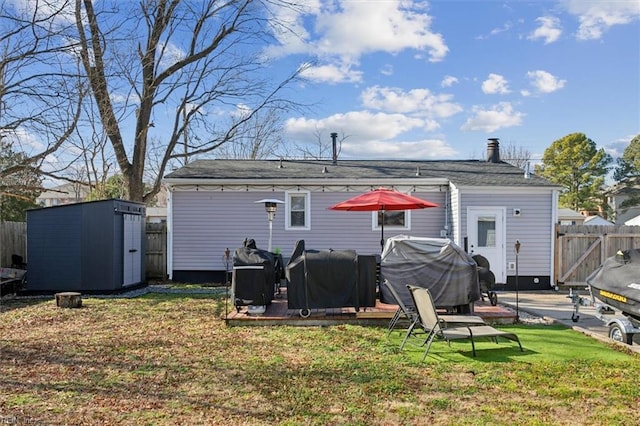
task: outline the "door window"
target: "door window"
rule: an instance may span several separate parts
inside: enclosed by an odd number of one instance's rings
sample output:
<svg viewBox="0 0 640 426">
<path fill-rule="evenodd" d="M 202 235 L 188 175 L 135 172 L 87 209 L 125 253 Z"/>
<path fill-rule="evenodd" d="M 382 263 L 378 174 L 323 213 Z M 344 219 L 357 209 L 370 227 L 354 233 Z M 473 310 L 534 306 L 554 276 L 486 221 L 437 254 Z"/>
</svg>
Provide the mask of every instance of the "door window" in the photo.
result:
<svg viewBox="0 0 640 426">
<path fill-rule="evenodd" d="M 477 247 L 496 247 L 496 220 L 495 216 L 479 216 L 477 222 Z"/>
</svg>

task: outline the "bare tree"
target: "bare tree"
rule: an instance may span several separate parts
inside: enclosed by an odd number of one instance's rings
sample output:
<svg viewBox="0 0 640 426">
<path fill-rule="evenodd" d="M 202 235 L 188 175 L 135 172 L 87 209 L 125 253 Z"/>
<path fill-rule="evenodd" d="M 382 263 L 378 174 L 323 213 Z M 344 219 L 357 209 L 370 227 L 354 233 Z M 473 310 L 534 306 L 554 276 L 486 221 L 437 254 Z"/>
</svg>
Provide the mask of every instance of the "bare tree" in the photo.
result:
<svg viewBox="0 0 640 426">
<path fill-rule="evenodd" d="M 55 169 L 42 170 L 41 166 L 46 159 L 64 146 L 73 134 L 80 116 L 84 87 L 78 77 L 77 63 L 70 54 L 74 45 L 65 35 L 70 25 L 64 12 L 68 2 L 48 2 L 35 0 L 29 3 L 30 8 L 20 6 L 18 2 L 0 1 L 0 59 L 0 139 L 4 146 L 21 153 L 20 161 L 0 167 L 0 179 L 29 170 L 33 172 L 55 173 Z M 68 164 L 57 163 L 58 169 L 64 169 Z"/>
<path fill-rule="evenodd" d="M 322 129 L 316 128 L 314 132 L 315 143 L 310 147 L 306 146 L 296 145 L 296 148 L 303 158 L 307 159 L 324 160 L 333 158 L 333 138 L 325 133 Z M 350 137 L 342 132 L 341 131 L 336 138 L 336 155 L 339 156 L 343 142 Z"/>
<path fill-rule="evenodd" d="M 92 90 L 92 99 L 98 110 L 103 128 L 109 140 L 128 189 L 128 199 L 147 202 L 159 191 L 162 176 L 169 163 L 175 159 L 207 154 L 231 140 L 238 140 L 258 112 L 271 106 L 297 107 L 282 96 L 284 90 L 299 74 L 300 70 L 295 70 L 287 78 L 274 84 L 265 73 L 265 58 L 255 46 L 263 45 L 275 23 L 274 7 L 296 7 L 286 0 L 143 0 L 139 2 L 95 2 L 91 0 L 75 0 L 75 16 L 80 47 L 79 54 Z M 147 192 L 143 183 L 149 147 L 148 140 L 156 134 L 163 142 L 164 149 L 157 168 L 158 175 Z M 210 113 L 215 107 L 242 110 L 243 114 L 230 114 L 231 124 L 214 121 Z M 127 123 L 135 130 L 127 135 Z"/>
<path fill-rule="evenodd" d="M 283 143 L 283 124 L 280 109 L 274 108 L 267 108 L 254 114 L 252 118 L 239 126 L 236 136 L 220 147 L 216 152 L 216 158 L 250 159 L 254 160 L 258 159 L 273 158 L 284 156 L 281 150 Z"/>
<path fill-rule="evenodd" d="M 524 170 L 528 167 L 531 159 L 531 155 L 530 151 L 525 148 L 511 144 L 508 144 L 500 148 L 500 152 L 501 160 Z"/>
</svg>

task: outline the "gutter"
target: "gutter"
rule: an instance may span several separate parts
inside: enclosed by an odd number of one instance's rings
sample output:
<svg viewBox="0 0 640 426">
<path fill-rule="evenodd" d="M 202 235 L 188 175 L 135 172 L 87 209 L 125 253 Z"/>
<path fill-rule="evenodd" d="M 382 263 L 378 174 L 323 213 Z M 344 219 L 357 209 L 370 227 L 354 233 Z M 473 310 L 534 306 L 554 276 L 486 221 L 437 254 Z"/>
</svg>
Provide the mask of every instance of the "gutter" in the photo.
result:
<svg viewBox="0 0 640 426">
<path fill-rule="evenodd" d="M 295 185 L 306 185 L 329 186 L 337 185 L 348 186 L 371 186 L 375 187 L 382 186 L 434 186 L 449 185 L 449 179 L 443 178 L 425 178 L 421 179 L 411 178 L 391 178 L 381 179 L 366 179 L 350 178 L 330 179 L 324 178 L 304 179 L 297 179 L 293 178 L 289 179 L 264 179 L 248 178 L 244 179 L 230 178 L 219 179 L 203 178 L 165 178 L 164 182 L 171 186 L 176 187 L 186 185 L 208 185 L 213 186 L 232 185 L 248 185 L 255 186 L 284 185 L 288 186 Z"/>
</svg>

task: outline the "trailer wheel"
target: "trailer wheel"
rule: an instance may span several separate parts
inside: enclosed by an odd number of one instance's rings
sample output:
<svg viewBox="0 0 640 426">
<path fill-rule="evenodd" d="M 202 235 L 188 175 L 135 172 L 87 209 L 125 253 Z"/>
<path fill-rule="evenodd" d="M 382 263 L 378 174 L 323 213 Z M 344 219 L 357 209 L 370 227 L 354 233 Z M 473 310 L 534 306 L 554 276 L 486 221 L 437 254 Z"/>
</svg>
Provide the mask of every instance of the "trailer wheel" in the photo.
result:
<svg viewBox="0 0 640 426">
<path fill-rule="evenodd" d="M 304 318 L 308 318 L 309 317 L 311 313 L 310 309 L 306 309 L 300 309 L 299 313 L 300 317 Z"/>
<path fill-rule="evenodd" d="M 491 304 L 492 306 L 496 306 L 498 302 L 498 297 L 496 293 L 494 292 L 488 292 L 488 296 Z"/>
<path fill-rule="evenodd" d="M 609 328 L 609 336 L 612 340 L 630 345 L 633 343 L 633 335 L 625 333 L 621 326 L 617 323 L 612 323 Z"/>
</svg>

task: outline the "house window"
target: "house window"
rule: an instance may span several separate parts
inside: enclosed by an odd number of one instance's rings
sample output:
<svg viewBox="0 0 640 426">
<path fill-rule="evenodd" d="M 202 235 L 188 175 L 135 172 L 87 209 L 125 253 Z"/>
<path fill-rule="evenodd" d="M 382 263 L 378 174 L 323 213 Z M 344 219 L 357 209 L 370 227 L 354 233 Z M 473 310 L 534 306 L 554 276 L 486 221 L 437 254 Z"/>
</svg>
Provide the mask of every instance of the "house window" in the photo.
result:
<svg viewBox="0 0 640 426">
<path fill-rule="evenodd" d="M 409 211 L 385 211 L 384 215 L 380 211 L 373 213 L 374 221 L 374 229 L 380 229 L 384 216 L 384 225 L 385 229 L 398 229 L 409 230 Z"/>
<path fill-rule="evenodd" d="M 297 230 L 310 230 L 310 201 L 309 203 L 310 195 L 309 191 L 298 191 L 296 192 L 291 192 L 287 193 L 287 206 L 286 229 Z"/>
</svg>

